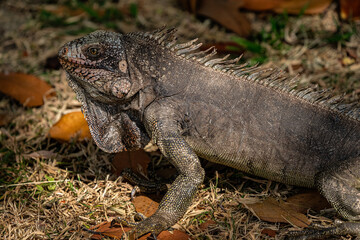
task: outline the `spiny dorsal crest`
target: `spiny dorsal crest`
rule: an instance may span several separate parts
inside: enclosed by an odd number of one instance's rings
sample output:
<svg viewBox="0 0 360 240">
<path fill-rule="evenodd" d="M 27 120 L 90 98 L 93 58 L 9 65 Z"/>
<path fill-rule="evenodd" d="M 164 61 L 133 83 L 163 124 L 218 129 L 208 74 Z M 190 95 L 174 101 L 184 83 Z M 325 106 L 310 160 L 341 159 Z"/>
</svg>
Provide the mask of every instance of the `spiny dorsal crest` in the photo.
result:
<svg viewBox="0 0 360 240">
<path fill-rule="evenodd" d="M 333 96 L 329 90 L 324 90 L 318 91 L 315 87 L 303 89 L 295 89 L 298 82 L 298 77 L 289 78 L 281 70 L 268 68 L 267 69 L 259 67 L 258 64 L 249 67 L 247 63 L 239 65 L 238 63 L 242 56 L 242 55 L 234 59 L 228 59 L 230 55 L 227 55 L 221 58 L 214 58 L 217 53 L 215 47 L 211 47 L 206 50 L 201 51 L 197 50 L 202 46 L 202 43 L 196 43 L 198 39 L 197 38 L 185 43 L 177 44 L 177 39 L 175 35 L 176 29 L 174 28 L 169 28 L 163 27 L 152 32 L 136 32 L 128 34 L 135 37 L 146 38 L 151 40 L 175 53 L 175 55 L 179 56 L 185 59 L 189 59 L 197 62 L 205 66 L 240 78 L 244 80 L 252 81 L 279 91 L 286 92 L 294 96 L 305 100 L 313 104 L 317 104 L 334 111 L 340 112 L 340 113 L 358 121 L 360 121 L 360 104 L 356 102 L 348 104 L 344 104 L 344 95 L 340 96 Z"/>
</svg>

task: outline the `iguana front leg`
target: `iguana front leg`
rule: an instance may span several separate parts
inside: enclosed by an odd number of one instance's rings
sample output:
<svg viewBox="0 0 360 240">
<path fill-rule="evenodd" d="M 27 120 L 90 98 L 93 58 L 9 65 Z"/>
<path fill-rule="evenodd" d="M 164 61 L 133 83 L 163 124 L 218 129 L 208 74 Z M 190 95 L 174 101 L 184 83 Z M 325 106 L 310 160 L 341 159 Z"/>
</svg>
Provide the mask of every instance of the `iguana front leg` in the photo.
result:
<svg viewBox="0 0 360 240">
<path fill-rule="evenodd" d="M 153 233 L 156 235 L 165 230 L 173 225 L 183 216 L 190 205 L 199 185 L 203 182 L 204 176 L 204 171 L 200 164 L 198 157 L 179 133 L 179 127 L 175 115 L 174 109 L 169 106 L 163 106 L 159 103 L 154 103 L 145 111 L 145 123 L 148 131 L 152 138 L 158 146 L 163 155 L 168 158 L 173 165 L 177 168 L 179 175 L 173 183 L 168 191 L 160 203 L 158 210 L 153 215 L 139 223 L 131 232 L 129 235 L 137 238 L 149 232 Z"/>
</svg>

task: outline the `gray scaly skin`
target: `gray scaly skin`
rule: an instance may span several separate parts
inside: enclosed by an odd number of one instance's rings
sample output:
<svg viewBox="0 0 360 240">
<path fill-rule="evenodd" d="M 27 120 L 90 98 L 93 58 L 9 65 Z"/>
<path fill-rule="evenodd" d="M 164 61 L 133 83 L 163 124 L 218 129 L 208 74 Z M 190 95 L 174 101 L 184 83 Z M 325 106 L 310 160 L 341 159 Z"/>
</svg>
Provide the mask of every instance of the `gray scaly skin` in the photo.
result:
<svg viewBox="0 0 360 240">
<path fill-rule="evenodd" d="M 131 232 L 130 236 L 137 237 L 149 232 L 157 234 L 175 224 L 185 213 L 204 178 L 204 172 L 198 157 L 229 166 L 251 174 L 287 184 L 313 188 L 317 188 L 347 222 L 315 236 L 350 233 L 360 234 L 359 223 L 353 221 L 360 220 L 360 120 L 358 108 L 340 104 L 338 99 L 312 90 L 294 91 L 291 81 L 284 78 L 278 71 L 237 65 L 239 59 L 214 58 L 215 51 L 197 51 L 201 44 L 196 44 L 194 40 L 184 44 L 175 44 L 174 29 L 161 29 L 151 33 L 130 33 L 124 35 L 112 32 L 98 31 L 64 45 L 59 52 L 59 59 L 67 73 L 69 84 L 76 93 L 96 144 L 107 153 L 143 148 L 151 139 L 180 173 L 162 200 L 156 213 L 138 224 Z"/>
</svg>

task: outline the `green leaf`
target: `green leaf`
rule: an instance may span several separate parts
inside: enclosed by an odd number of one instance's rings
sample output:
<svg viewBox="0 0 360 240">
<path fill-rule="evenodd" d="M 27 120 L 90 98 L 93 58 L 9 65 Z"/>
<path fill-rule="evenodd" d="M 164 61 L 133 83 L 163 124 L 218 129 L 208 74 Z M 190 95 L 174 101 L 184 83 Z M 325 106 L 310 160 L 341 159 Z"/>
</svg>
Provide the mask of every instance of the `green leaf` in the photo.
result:
<svg viewBox="0 0 360 240">
<path fill-rule="evenodd" d="M 253 42 L 250 41 L 240 37 L 232 37 L 232 39 L 235 43 L 254 53 L 259 53 L 259 54 L 264 52 L 264 50 L 262 46 L 260 44 Z"/>
<path fill-rule="evenodd" d="M 129 11 L 130 9 L 130 15 L 134 18 L 136 18 L 138 14 L 138 7 L 136 3 L 131 3 L 129 9 L 130 7 Z"/>
<path fill-rule="evenodd" d="M 44 188 L 40 185 L 36 185 L 36 187 L 39 192 L 43 192 L 44 190 Z"/>
<path fill-rule="evenodd" d="M 50 176 L 45 175 L 45 178 L 49 181 L 54 181 L 54 178 L 52 177 L 48 177 Z"/>
</svg>

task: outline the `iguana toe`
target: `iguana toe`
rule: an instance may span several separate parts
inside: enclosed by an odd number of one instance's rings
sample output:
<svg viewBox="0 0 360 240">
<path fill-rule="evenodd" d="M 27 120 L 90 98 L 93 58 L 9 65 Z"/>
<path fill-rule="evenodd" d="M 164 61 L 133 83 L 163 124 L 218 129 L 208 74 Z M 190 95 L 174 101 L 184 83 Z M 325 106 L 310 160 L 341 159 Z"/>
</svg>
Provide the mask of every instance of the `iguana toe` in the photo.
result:
<svg viewBox="0 0 360 240">
<path fill-rule="evenodd" d="M 169 228 L 169 221 L 165 218 L 167 217 L 160 216 L 159 214 L 155 214 L 145 219 L 138 223 L 136 223 L 135 227 L 130 231 L 126 233 L 126 236 L 130 239 L 136 239 L 148 233 L 152 233 L 154 237 L 158 235 L 161 232 Z M 125 239 L 123 234 L 122 239 Z M 134 223 L 130 225 L 134 226 Z"/>
</svg>

